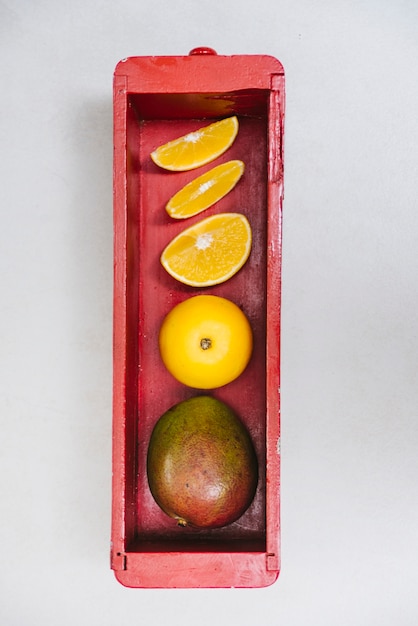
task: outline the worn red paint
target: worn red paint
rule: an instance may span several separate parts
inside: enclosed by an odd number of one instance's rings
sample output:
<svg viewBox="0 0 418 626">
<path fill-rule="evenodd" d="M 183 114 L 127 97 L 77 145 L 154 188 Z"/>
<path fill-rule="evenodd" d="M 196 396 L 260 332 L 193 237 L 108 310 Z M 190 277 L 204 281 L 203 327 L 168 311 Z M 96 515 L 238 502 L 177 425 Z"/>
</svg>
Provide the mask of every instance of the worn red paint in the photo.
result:
<svg viewBox="0 0 418 626">
<path fill-rule="evenodd" d="M 274 583 L 280 570 L 280 340 L 281 236 L 283 173 L 284 73 L 281 63 L 271 56 L 255 55 L 220 56 L 208 48 L 200 48 L 183 57 L 132 57 L 118 63 L 114 77 L 114 347 L 112 529 L 111 566 L 121 584 L 132 587 L 261 587 Z M 173 380 L 160 360 L 157 335 L 163 318 L 175 304 L 198 293 L 211 293 L 231 299 L 243 309 L 253 326 L 255 351 L 246 370 L 236 381 L 213 391 L 213 395 L 231 406 L 244 421 L 253 438 L 259 462 L 260 482 L 252 505 L 238 521 L 226 527 L 203 532 L 179 527 L 158 508 L 150 493 L 146 475 L 146 455 L 150 434 L 157 419 L 172 405 L 200 393 Z M 207 212 L 240 211 L 248 217 L 253 231 L 253 247 L 249 260 L 236 276 L 219 286 L 199 290 L 176 282 L 160 267 L 159 256 L 166 244 L 185 226 L 168 217 L 163 207 L 169 198 L 193 177 L 197 172 L 169 173 L 159 169 L 148 156 L 158 145 L 225 116 L 237 114 L 240 126 L 236 142 L 216 163 L 231 159 L 243 159 L 246 172 L 235 189 Z M 201 174 L 214 164 L 200 168 Z M 202 216 L 188 219 L 189 225 Z"/>
</svg>

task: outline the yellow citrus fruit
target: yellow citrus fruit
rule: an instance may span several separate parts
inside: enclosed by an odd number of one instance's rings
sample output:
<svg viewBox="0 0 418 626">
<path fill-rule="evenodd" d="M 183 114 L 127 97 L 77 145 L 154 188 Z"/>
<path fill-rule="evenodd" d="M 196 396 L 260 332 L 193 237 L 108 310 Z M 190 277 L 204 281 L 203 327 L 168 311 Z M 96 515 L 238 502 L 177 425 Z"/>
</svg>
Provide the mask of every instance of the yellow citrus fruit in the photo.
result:
<svg viewBox="0 0 418 626">
<path fill-rule="evenodd" d="M 251 326 L 246 316 L 237 305 L 228 299 L 213 295 L 198 295 L 187 299 L 177 305 L 167 314 L 161 326 L 159 336 L 159 347 L 162 360 L 169 372 L 180 382 L 190 387 L 202 389 L 211 389 L 223 386 L 234 380 L 244 371 L 251 357 L 253 341 Z"/>
<path fill-rule="evenodd" d="M 215 167 L 204 174 L 194 179 L 176 193 L 169 201 L 166 206 L 166 211 L 172 218 L 181 219 L 187 218 L 195 215 L 205 210 L 217 202 L 231 191 L 235 186 L 241 177 L 244 171 L 244 163 L 239 160 L 232 160 Z"/>
<path fill-rule="evenodd" d="M 162 168 L 173 171 L 182 171 L 191 170 L 213 161 L 227 150 L 233 143 L 237 134 L 239 126 L 237 116 L 232 116 L 203 127 L 173 140 L 159 147 L 151 153 L 151 157 L 155 164 Z"/>
<path fill-rule="evenodd" d="M 170 275 L 182 283 L 197 287 L 211 286 L 224 282 L 237 273 L 247 260 L 251 251 L 252 235 L 250 224 L 245 216 L 239 213 L 219 213 L 206 218 L 184 230 L 173 239 L 165 248 L 160 259 L 163 266 Z"/>
</svg>

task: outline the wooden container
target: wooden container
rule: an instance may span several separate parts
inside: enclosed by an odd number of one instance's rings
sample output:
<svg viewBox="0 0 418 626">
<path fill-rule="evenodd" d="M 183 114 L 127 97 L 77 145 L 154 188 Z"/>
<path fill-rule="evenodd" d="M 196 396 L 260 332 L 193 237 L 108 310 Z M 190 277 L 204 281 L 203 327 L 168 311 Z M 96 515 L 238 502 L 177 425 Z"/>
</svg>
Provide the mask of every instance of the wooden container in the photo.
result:
<svg viewBox="0 0 418 626">
<path fill-rule="evenodd" d="M 280 354 L 281 225 L 283 181 L 284 70 L 280 62 L 269 56 L 248 55 L 222 56 L 207 48 L 198 48 L 186 56 L 126 58 L 117 65 L 114 76 L 114 346 L 112 522 L 111 565 L 117 579 L 125 586 L 141 588 L 206 587 L 263 587 L 275 582 L 280 568 Z M 236 381 L 208 393 L 230 405 L 245 423 L 253 439 L 259 463 L 259 483 L 253 503 L 238 521 L 222 528 L 203 531 L 180 527 L 160 510 L 149 491 L 146 472 L 146 456 L 150 434 L 157 419 L 174 404 L 202 392 L 179 384 L 163 366 L 158 349 L 158 332 L 163 318 L 177 302 L 201 293 L 221 295 L 237 303 L 248 316 L 254 332 L 254 351 L 248 367 Z M 212 288 L 198 289 L 176 282 L 159 264 L 159 257 L 166 244 L 183 228 L 215 212 L 241 211 L 248 217 L 253 233 L 253 246 L 249 260 L 233 278 Z M 233 115 L 239 118 L 239 132 L 231 148 L 215 162 L 191 172 L 167 172 L 154 165 L 149 154 L 161 144 L 217 120 Z M 246 170 L 235 189 L 203 214 L 185 221 L 171 219 L 163 208 L 170 197 L 195 176 L 228 159 L 242 159 Z"/>
</svg>

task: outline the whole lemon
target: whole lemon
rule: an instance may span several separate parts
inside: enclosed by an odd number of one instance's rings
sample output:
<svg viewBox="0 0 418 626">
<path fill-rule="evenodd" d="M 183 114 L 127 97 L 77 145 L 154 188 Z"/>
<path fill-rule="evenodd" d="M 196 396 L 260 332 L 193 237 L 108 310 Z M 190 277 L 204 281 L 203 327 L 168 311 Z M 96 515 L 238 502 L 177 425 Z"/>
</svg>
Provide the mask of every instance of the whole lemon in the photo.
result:
<svg viewBox="0 0 418 626">
<path fill-rule="evenodd" d="M 251 357 L 253 342 L 251 326 L 246 316 L 236 304 L 225 298 L 212 295 L 198 295 L 187 299 L 177 305 L 167 314 L 160 328 L 159 339 L 160 354 L 167 369 L 178 381 L 190 387 L 202 389 L 211 389 L 223 386 L 234 380 L 244 371 Z"/>
</svg>

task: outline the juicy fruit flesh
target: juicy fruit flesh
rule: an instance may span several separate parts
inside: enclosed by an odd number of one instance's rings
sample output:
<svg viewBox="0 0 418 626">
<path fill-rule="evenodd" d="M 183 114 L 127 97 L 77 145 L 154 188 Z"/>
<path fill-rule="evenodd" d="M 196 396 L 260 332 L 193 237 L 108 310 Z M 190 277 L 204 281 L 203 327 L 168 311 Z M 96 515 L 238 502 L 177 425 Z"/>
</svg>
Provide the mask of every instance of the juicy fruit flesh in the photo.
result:
<svg viewBox="0 0 418 626">
<path fill-rule="evenodd" d="M 180 282 L 192 286 L 212 286 L 226 281 L 238 272 L 248 259 L 251 250 L 252 234 L 250 225 L 246 217 L 239 213 L 221 213 L 207 217 L 181 232 L 165 248 L 160 259 L 163 266 L 171 276 Z"/>
<path fill-rule="evenodd" d="M 176 405 L 166 412 L 157 422 L 152 433 L 148 449 L 147 472 L 150 489 L 155 500 L 163 511 L 183 526 L 189 525 L 198 528 L 216 528 L 225 526 L 238 519 L 250 505 L 254 497 L 258 479 L 257 459 L 250 435 L 240 420 L 227 405 L 209 396 L 197 396 Z"/>
<path fill-rule="evenodd" d="M 195 215 L 205 210 L 217 202 L 232 190 L 241 177 L 244 171 L 244 162 L 237 160 L 232 160 L 217 166 L 213 168 L 204 174 L 194 179 L 175 194 L 166 205 L 166 210 L 169 215 L 176 219 L 184 219 Z"/>
<path fill-rule="evenodd" d="M 213 123 L 170 141 L 154 150 L 151 154 L 152 160 L 161 168 L 173 171 L 184 171 L 191 170 L 206 164 L 212 161 L 221 155 L 231 146 L 234 141 L 238 131 L 238 121 L 236 115 Z"/>
<path fill-rule="evenodd" d="M 159 346 L 162 359 L 169 372 L 178 380 L 188 386 L 201 389 L 210 389 L 223 386 L 234 380 L 245 370 L 251 357 L 253 342 L 251 326 L 246 316 L 237 305 L 228 299 L 213 295 L 199 295 L 187 299 L 174 307 L 163 320 L 159 335 Z"/>
</svg>

